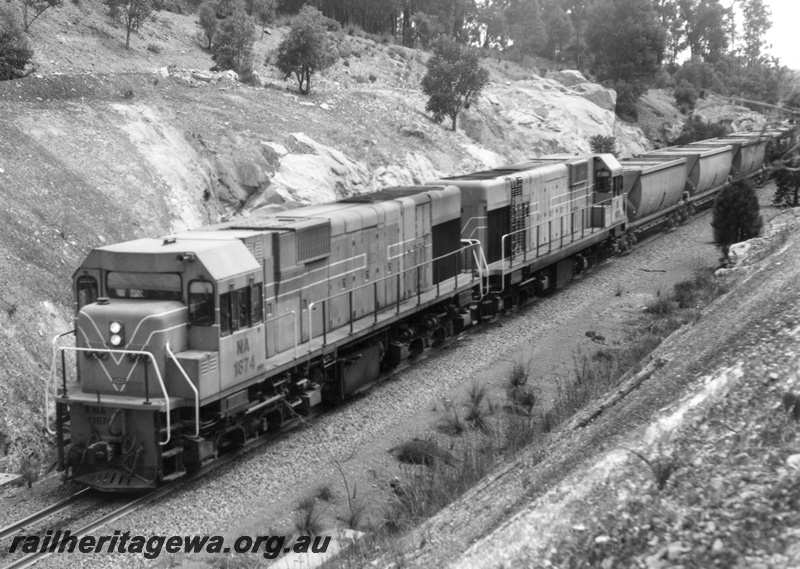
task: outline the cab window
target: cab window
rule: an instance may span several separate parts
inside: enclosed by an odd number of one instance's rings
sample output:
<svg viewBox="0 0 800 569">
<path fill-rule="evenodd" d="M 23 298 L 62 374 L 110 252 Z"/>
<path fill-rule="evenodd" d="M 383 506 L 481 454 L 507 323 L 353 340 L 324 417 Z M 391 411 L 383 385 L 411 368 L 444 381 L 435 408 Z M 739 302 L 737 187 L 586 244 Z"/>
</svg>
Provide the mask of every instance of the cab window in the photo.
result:
<svg viewBox="0 0 800 569">
<path fill-rule="evenodd" d="M 206 281 L 192 281 L 189 285 L 189 321 L 191 325 L 200 326 L 212 326 L 215 321 L 215 313 L 214 290 L 213 283 Z"/>
<path fill-rule="evenodd" d="M 228 336 L 232 331 L 231 306 L 231 293 L 220 294 L 220 318 L 221 336 Z"/>
<path fill-rule="evenodd" d="M 80 276 L 77 281 L 77 295 L 78 309 L 80 310 L 83 306 L 95 302 L 98 297 L 98 284 L 96 279 L 90 276 Z"/>
<path fill-rule="evenodd" d="M 262 294 L 263 287 L 262 283 L 256 283 L 252 285 L 251 299 L 252 305 L 251 321 L 252 325 L 262 322 L 263 318 L 263 292 Z"/>
<path fill-rule="evenodd" d="M 235 318 L 234 329 L 238 329 L 245 328 L 250 326 L 250 286 L 234 291 L 236 299 L 236 304 L 237 308 Z"/>
<path fill-rule="evenodd" d="M 255 283 L 220 295 L 220 320 L 221 336 L 226 336 L 238 330 L 255 325 L 263 321 L 263 283 Z"/>
</svg>

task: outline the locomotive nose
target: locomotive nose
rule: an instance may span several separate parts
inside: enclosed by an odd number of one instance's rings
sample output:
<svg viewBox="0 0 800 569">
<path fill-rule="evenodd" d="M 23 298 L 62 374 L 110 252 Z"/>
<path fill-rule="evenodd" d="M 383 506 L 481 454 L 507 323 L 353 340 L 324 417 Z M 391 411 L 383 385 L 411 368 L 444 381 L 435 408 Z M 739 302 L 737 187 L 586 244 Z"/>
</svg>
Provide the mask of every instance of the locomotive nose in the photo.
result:
<svg viewBox="0 0 800 569">
<path fill-rule="evenodd" d="M 187 308 L 179 301 L 148 301 L 125 299 L 98 299 L 98 302 L 85 306 L 79 313 L 77 326 L 78 346 L 83 349 L 83 357 L 79 359 L 80 377 L 85 389 L 110 394 L 123 393 L 130 396 L 160 396 L 154 381 L 147 381 L 153 378 L 157 372 L 162 378 L 165 373 L 166 347 L 168 343 L 172 351 L 182 351 L 187 344 Z"/>
</svg>

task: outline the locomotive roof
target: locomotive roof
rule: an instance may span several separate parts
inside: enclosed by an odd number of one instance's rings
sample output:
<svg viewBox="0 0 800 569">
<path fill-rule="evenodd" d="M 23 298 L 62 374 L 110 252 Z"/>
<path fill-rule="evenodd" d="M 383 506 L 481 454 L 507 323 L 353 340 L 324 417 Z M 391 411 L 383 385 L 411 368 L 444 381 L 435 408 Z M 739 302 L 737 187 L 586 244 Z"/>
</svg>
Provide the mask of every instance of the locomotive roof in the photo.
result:
<svg viewBox="0 0 800 569">
<path fill-rule="evenodd" d="M 487 180 L 500 178 L 513 175 L 521 172 L 533 170 L 541 168 L 548 168 L 553 169 L 566 164 L 564 161 L 540 160 L 537 159 L 526 162 L 504 166 L 500 168 L 492 169 L 463 175 L 441 178 L 441 180 Z"/>
<path fill-rule="evenodd" d="M 171 236 L 161 239 L 145 238 L 97 248 L 91 251 L 80 268 L 89 268 L 100 267 L 111 270 L 117 270 L 157 272 L 180 272 L 185 261 L 181 258 L 187 253 L 192 253 L 197 261 L 201 263 L 214 279 L 218 280 L 260 269 L 260 265 L 241 241 L 235 238 L 225 239 L 199 239 L 191 237 Z"/>
<path fill-rule="evenodd" d="M 374 192 L 359 194 L 341 199 L 336 203 L 343 203 L 347 204 L 358 203 L 373 203 L 397 199 L 401 197 L 406 197 L 415 195 L 434 190 L 443 190 L 446 186 L 443 185 L 439 186 L 402 186 L 387 188 Z"/>
</svg>

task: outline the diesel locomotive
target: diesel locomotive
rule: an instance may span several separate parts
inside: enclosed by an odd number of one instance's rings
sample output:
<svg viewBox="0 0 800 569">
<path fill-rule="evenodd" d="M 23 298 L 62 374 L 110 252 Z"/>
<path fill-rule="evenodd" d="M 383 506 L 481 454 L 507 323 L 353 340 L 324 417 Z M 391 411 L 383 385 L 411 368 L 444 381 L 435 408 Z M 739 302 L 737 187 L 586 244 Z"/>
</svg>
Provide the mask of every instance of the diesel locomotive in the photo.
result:
<svg viewBox="0 0 800 569">
<path fill-rule="evenodd" d="M 537 295 L 560 288 L 604 259 L 629 248 L 644 231 L 681 222 L 728 181 L 760 173 L 768 140 L 777 133 L 741 134 L 653 152 L 623 162 L 607 154 L 549 156 L 471 174 L 440 179 L 421 186 L 389 188 L 324 204 L 243 218 L 157 239 L 142 239 L 93 249 L 74 275 L 75 329 L 54 339 L 54 366 L 46 389 L 45 420 L 51 430 L 50 397 L 55 399 L 54 431 L 61 465 L 71 480 L 104 491 L 148 490 L 183 476 L 223 454 L 311 413 L 325 403 L 336 403 L 368 387 L 383 372 L 472 326 Z"/>
</svg>

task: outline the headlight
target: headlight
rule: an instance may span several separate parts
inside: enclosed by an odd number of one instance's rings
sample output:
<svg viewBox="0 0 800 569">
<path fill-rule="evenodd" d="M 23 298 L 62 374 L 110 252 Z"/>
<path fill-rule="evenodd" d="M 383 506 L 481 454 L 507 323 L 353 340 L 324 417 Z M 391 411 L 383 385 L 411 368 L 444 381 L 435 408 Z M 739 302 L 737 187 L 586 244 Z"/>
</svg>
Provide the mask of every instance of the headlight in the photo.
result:
<svg viewBox="0 0 800 569">
<path fill-rule="evenodd" d="M 113 334 L 110 338 L 110 342 L 112 346 L 117 347 L 121 345 L 122 341 L 122 337 L 118 334 Z"/>
<path fill-rule="evenodd" d="M 120 322 L 116 321 L 112 321 L 109 325 L 109 331 L 113 334 L 118 334 L 120 333 L 122 329 L 122 325 Z"/>
</svg>

